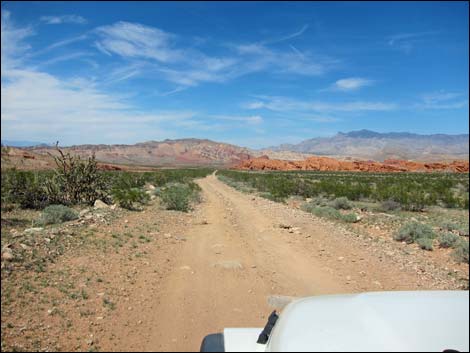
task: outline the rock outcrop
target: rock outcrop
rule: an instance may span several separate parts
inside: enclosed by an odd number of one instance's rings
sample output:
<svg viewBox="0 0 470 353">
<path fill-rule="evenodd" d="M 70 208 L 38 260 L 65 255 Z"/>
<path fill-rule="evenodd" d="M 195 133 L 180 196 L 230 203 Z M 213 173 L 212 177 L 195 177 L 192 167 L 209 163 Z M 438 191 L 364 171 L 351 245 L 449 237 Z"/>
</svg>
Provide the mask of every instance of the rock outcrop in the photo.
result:
<svg viewBox="0 0 470 353">
<path fill-rule="evenodd" d="M 450 163 L 421 163 L 412 161 L 396 160 L 385 160 L 383 163 L 371 161 L 344 161 L 326 157 L 311 157 L 301 161 L 274 160 L 264 156 L 257 158 L 253 158 L 242 162 L 234 168 L 242 170 L 262 170 L 281 171 L 302 170 L 325 171 L 351 171 L 374 172 L 450 172 L 469 173 L 469 163 L 466 161 L 454 161 Z"/>
</svg>

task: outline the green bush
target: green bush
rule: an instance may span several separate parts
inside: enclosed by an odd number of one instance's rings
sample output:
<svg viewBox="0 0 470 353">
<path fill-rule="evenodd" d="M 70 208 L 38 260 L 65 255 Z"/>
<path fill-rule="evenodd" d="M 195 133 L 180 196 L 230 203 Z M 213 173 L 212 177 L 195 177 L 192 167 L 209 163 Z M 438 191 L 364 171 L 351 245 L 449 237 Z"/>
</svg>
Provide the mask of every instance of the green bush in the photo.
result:
<svg viewBox="0 0 470 353">
<path fill-rule="evenodd" d="M 114 187 L 111 192 L 114 201 L 118 203 L 120 207 L 131 210 L 136 209 L 135 203 L 141 204 L 145 204 L 149 201 L 150 197 L 145 191 L 141 189 L 136 187 L 132 188 L 126 188 L 122 189 L 118 187 Z"/>
<path fill-rule="evenodd" d="M 461 238 L 457 235 L 452 233 L 448 233 L 440 235 L 438 239 L 440 248 L 449 248 L 454 247 L 459 240 Z"/>
<path fill-rule="evenodd" d="M 281 203 L 285 201 L 285 197 L 274 195 L 272 193 L 268 192 L 263 192 L 258 195 L 266 199 L 277 202 L 281 202 Z"/>
<path fill-rule="evenodd" d="M 359 221 L 359 220 L 358 216 L 354 213 L 347 213 L 349 214 L 345 214 L 341 215 L 341 220 L 348 223 L 355 223 Z"/>
<path fill-rule="evenodd" d="M 38 223 L 42 225 L 55 224 L 77 219 L 79 217 L 78 213 L 74 210 L 70 208 L 63 205 L 50 205 L 45 208 L 38 219 Z"/>
<path fill-rule="evenodd" d="M 56 145 L 59 156 L 53 156 L 57 166 L 54 178 L 47 184 L 50 195 L 59 195 L 61 203 L 68 204 L 76 204 L 85 203 L 91 205 L 98 199 L 104 200 L 108 200 L 108 185 L 103 174 L 99 171 L 97 162 L 95 158 L 94 154 L 85 160 L 81 159 L 80 156 L 71 155 L 69 152 L 65 153 Z"/>
<path fill-rule="evenodd" d="M 398 232 L 394 235 L 394 239 L 398 241 L 404 241 L 410 244 L 417 241 L 417 239 L 423 238 L 426 239 L 433 239 L 437 236 L 432 229 L 432 228 L 425 224 L 420 223 L 416 222 L 410 222 L 402 226 Z"/>
<path fill-rule="evenodd" d="M 339 209 L 348 210 L 352 208 L 352 206 L 347 197 L 341 197 L 334 199 L 330 204 L 330 206 L 338 210 Z"/>
<path fill-rule="evenodd" d="M 339 211 L 331 207 L 327 206 L 328 207 L 317 207 L 311 208 L 309 212 L 310 212 L 317 216 L 322 217 L 333 219 L 340 219 L 342 215 Z"/>
<path fill-rule="evenodd" d="M 456 230 L 458 227 L 459 226 L 450 221 L 445 221 L 440 224 L 440 228 L 443 230 L 450 231 Z"/>
<path fill-rule="evenodd" d="M 393 211 L 395 210 L 399 210 L 401 207 L 400 203 L 393 200 L 386 200 L 381 203 L 380 208 L 383 212 Z"/>
<path fill-rule="evenodd" d="M 424 250 L 431 251 L 433 250 L 433 240 L 429 238 L 418 238 L 416 241 L 420 248 Z"/>
<path fill-rule="evenodd" d="M 196 187 L 185 184 L 177 183 L 168 184 L 168 185 L 160 190 L 159 195 L 163 203 L 167 209 L 172 210 L 176 210 L 180 211 L 187 212 L 191 209 L 191 202 L 198 201 L 198 191 Z"/>
<path fill-rule="evenodd" d="M 462 263 L 469 263 L 469 242 L 462 239 L 457 242 L 457 243 L 452 254 L 453 257 L 457 262 Z"/>
</svg>

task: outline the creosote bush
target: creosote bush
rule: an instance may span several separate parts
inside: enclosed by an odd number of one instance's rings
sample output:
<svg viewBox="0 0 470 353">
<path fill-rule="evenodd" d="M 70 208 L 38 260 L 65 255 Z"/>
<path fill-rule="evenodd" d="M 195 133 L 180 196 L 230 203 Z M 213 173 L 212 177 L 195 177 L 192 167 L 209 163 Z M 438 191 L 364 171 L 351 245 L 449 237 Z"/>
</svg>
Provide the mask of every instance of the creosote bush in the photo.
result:
<svg viewBox="0 0 470 353">
<path fill-rule="evenodd" d="M 140 204 L 144 205 L 149 201 L 150 197 L 145 191 L 137 187 L 125 188 L 114 187 L 111 192 L 113 201 L 118 203 L 120 207 L 127 209 L 132 210 L 136 209 L 136 204 Z"/>
<path fill-rule="evenodd" d="M 444 234 L 443 234 L 438 237 L 439 245 L 442 248 L 449 248 L 454 247 L 459 240 L 461 238 L 457 235 L 452 233 L 446 233 Z"/>
<path fill-rule="evenodd" d="M 400 228 L 398 232 L 394 235 L 394 239 L 398 241 L 404 241 L 410 244 L 415 242 L 419 239 L 423 238 L 428 239 L 435 239 L 436 235 L 430 226 L 421 223 L 415 222 L 409 222 Z"/>
<path fill-rule="evenodd" d="M 42 225 L 55 224 L 73 220 L 78 219 L 78 213 L 74 210 L 66 206 L 62 205 L 50 205 L 45 208 L 41 214 L 38 220 L 38 224 Z"/>
<path fill-rule="evenodd" d="M 302 206 L 302 208 L 304 211 L 312 213 L 317 216 L 332 219 L 339 220 L 348 223 L 354 223 L 359 221 L 358 217 L 355 213 L 351 213 L 343 214 L 334 208 L 329 206 L 323 207 L 318 207 L 311 203 L 307 203 Z"/>
<path fill-rule="evenodd" d="M 380 206 L 380 210 L 386 212 L 392 211 L 399 210 L 401 207 L 400 203 L 393 200 L 386 200 L 382 202 Z"/>
<path fill-rule="evenodd" d="M 429 238 L 418 238 L 416 241 L 420 248 L 424 250 L 431 251 L 433 250 L 433 240 Z"/>
<path fill-rule="evenodd" d="M 170 210 L 176 210 L 180 211 L 187 212 L 191 209 L 191 203 L 199 201 L 199 188 L 197 184 L 191 183 L 192 185 L 177 183 L 170 183 L 159 191 L 158 195 L 161 199 L 166 208 Z"/>
<path fill-rule="evenodd" d="M 347 197 L 340 197 L 333 200 L 330 205 L 334 208 L 338 210 L 339 209 L 348 210 L 352 208 L 352 206 L 349 201 Z"/>
<path fill-rule="evenodd" d="M 459 263 L 469 263 L 469 242 L 462 239 L 457 242 L 457 243 L 454 248 L 454 250 L 452 253 L 452 257 Z"/>
</svg>

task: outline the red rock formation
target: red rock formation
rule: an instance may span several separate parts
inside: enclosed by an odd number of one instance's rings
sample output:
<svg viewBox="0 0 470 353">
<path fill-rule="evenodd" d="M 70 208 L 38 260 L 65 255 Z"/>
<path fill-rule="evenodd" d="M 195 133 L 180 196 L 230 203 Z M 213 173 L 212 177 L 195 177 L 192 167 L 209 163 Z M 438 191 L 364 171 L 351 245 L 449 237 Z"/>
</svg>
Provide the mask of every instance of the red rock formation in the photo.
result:
<svg viewBox="0 0 470 353">
<path fill-rule="evenodd" d="M 451 163 L 422 163 L 410 161 L 398 160 L 387 160 L 382 163 L 371 161 L 342 161 L 331 158 L 314 156 L 302 161 L 270 160 L 267 156 L 261 156 L 263 157 L 250 159 L 242 162 L 234 168 L 244 170 L 264 170 L 279 171 L 302 170 L 331 171 L 353 171 L 376 172 L 430 172 L 443 171 L 465 173 L 469 173 L 469 163 L 466 161 L 455 161 Z"/>
</svg>

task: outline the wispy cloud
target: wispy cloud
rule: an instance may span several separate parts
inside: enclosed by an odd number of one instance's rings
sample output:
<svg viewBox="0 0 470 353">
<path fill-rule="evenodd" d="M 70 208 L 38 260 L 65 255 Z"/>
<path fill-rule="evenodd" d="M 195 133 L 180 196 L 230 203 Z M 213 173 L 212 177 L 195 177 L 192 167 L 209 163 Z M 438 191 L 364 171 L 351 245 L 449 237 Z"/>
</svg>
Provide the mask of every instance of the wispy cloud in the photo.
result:
<svg viewBox="0 0 470 353">
<path fill-rule="evenodd" d="M 243 106 L 248 109 L 262 109 L 262 108 L 278 112 L 348 112 L 381 111 L 386 111 L 393 110 L 398 108 L 397 104 L 393 103 L 363 101 L 341 102 L 334 102 L 334 103 L 315 100 L 305 100 L 293 99 L 288 97 L 270 96 L 257 96 L 260 100 L 246 103 Z"/>
<path fill-rule="evenodd" d="M 176 61 L 182 59 L 182 52 L 172 47 L 172 41 L 176 36 L 157 28 L 134 23 L 121 21 L 112 25 L 97 27 L 96 32 L 100 38 L 96 43 L 97 47 L 107 53 L 129 58 L 142 58 L 153 59 L 162 62 Z"/>
<path fill-rule="evenodd" d="M 333 60 L 318 57 L 314 58 L 310 52 L 302 53 L 297 48 L 286 51 L 275 50 L 262 43 L 232 44 L 225 46 L 230 50 L 223 56 L 208 55 L 192 46 L 181 45 L 181 38 L 175 34 L 153 27 L 140 24 L 121 21 L 111 25 L 97 28 L 95 33 L 99 36 L 94 45 L 97 49 L 108 56 L 115 55 L 131 60 L 146 60 L 153 66 L 152 70 L 159 73 L 161 77 L 180 86 L 193 87 L 203 82 L 225 82 L 255 72 L 272 72 L 278 74 L 291 74 L 307 76 L 321 75 L 333 65 Z M 300 30 L 280 39 L 285 40 L 299 36 L 307 30 L 308 26 L 304 25 Z"/>
<path fill-rule="evenodd" d="M 438 92 L 426 93 L 421 96 L 421 102 L 415 105 L 416 108 L 421 109 L 438 109 L 436 110 L 450 109 L 448 110 L 455 109 L 468 108 L 468 101 L 463 93 L 453 92 L 440 91 Z"/>
<path fill-rule="evenodd" d="M 338 80 L 334 83 L 333 88 L 337 90 L 344 91 L 356 91 L 363 87 L 372 85 L 375 81 L 367 79 L 357 77 L 353 77 L 351 78 L 347 78 Z"/>
<path fill-rule="evenodd" d="M 59 16 L 43 16 L 39 19 L 47 24 L 53 25 L 54 24 L 61 24 L 65 23 L 78 24 L 85 24 L 89 22 L 83 17 L 78 15 L 61 15 Z"/>
<path fill-rule="evenodd" d="M 425 39 L 425 38 L 440 33 L 437 31 L 422 31 L 424 32 L 402 33 L 392 35 L 387 38 L 387 42 L 389 46 L 393 47 L 402 51 L 406 53 L 410 53 L 418 41 Z"/>
<path fill-rule="evenodd" d="M 2 44 L 1 118 L 2 124 L 2 138 L 6 137 L 20 139 L 26 134 L 30 137 L 49 142 L 50 136 L 59 137 L 73 143 L 81 143 L 114 142 L 118 135 L 122 142 L 136 142 L 136 140 L 176 136 L 179 130 L 178 124 L 195 119 L 195 113 L 190 111 L 142 111 L 135 107 L 123 96 L 100 90 L 94 82 L 82 77 L 64 79 L 40 70 L 24 65 L 19 59 L 31 50 L 24 40 L 33 33 L 29 28 L 18 28 L 11 23 L 8 12 L 2 12 L 1 38 L 8 41 Z M 67 59 L 58 57 L 61 61 Z"/>
<path fill-rule="evenodd" d="M 257 125 L 262 124 L 264 120 L 261 116 L 257 115 L 249 116 L 244 116 L 224 115 L 215 115 L 217 116 L 212 116 L 210 117 L 217 120 L 228 121 L 233 121 L 245 123 L 251 125 Z"/>
<path fill-rule="evenodd" d="M 30 48 L 30 45 L 23 40 L 35 34 L 30 26 L 21 28 L 14 27 L 11 22 L 11 15 L 9 11 L 1 9 L 1 75 L 4 76 L 4 72 L 19 66 L 24 62 L 23 54 L 27 52 Z"/>
<path fill-rule="evenodd" d="M 301 29 L 295 32 L 279 38 L 270 40 L 262 41 L 262 44 L 271 44 L 289 40 L 300 36 L 309 28 L 309 25 L 308 24 L 304 24 Z"/>
</svg>

